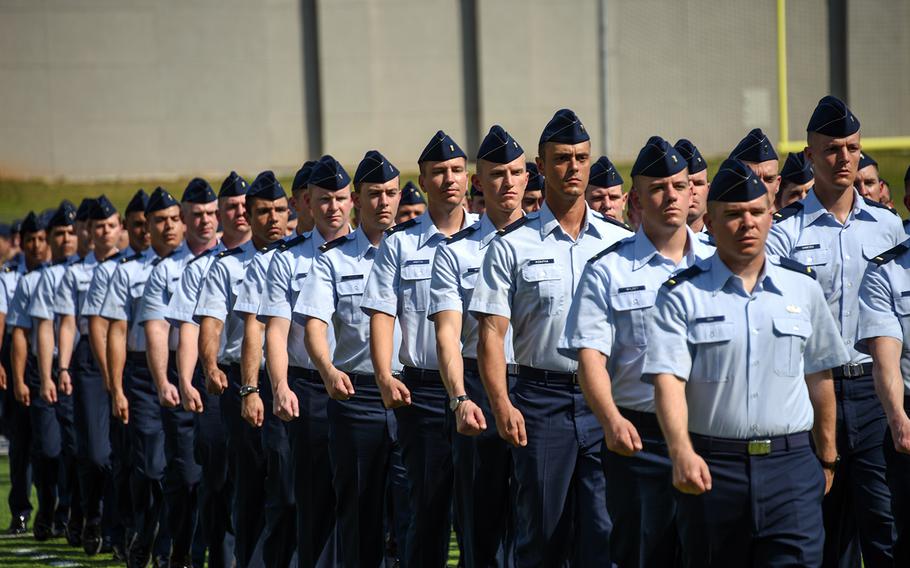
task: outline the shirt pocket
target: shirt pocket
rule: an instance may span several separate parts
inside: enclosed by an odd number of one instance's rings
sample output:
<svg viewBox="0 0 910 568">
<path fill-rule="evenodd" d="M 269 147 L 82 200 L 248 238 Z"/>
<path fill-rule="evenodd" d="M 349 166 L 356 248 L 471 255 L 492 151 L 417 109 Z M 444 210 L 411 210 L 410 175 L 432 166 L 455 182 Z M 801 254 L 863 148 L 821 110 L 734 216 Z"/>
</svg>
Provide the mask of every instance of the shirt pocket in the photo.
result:
<svg viewBox="0 0 910 568">
<path fill-rule="evenodd" d="M 787 377 L 796 377 L 801 374 L 805 345 L 812 332 L 812 325 L 807 319 L 791 317 L 775 317 L 772 321 L 775 339 L 774 352 L 774 370 L 776 375 Z"/>
<path fill-rule="evenodd" d="M 616 293 L 611 295 L 610 303 L 616 315 L 615 330 L 615 336 L 622 338 L 622 342 L 630 345 L 643 346 L 647 344 L 647 336 L 646 332 L 649 309 L 655 304 L 657 292 L 653 290 L 638 289 L 625 291 L 621 289 Z"/>
<path fill-rule="evenodd" d="M 432 267 L 429 260 L 411 264 L 407 264 L 401 268 L 401 287 L 404 311 L 411 312 L 425 312 L 428 306 L 428 302 L 430 285 L 430 280 L 432 273 Z"/>
<path fill-rule="evenodd" d="M 795 247 L 790 256 L 794 260 L 806 266 L 816 266 L 827 265 L 831 260 L 831 251 L 823 245 L 815 243 L 816 244 L 802 244 Z"/>
<path fill-rule="evenodd" d="M 734 333 L 733 322 L 721 321 L 715 321 L 697 322 L 690 326 L 688 332 L 688 342 L 695 347 L 689 382 L 715 383 L 725 382 L 729 380 L 730 367 L 729 362 L 733 355 L 730 344 Z"/>
<path fill-rule="evenodd" d="M 345 323 L 350 324 L 356 324 L 366 319 L 366 316 L 360 307 L 362 297 L 365 285 L 365 275 L 346 275 L 336 282 L 335 289 L 338 299 L 338 303 L 336 308 L 336 312 L 341 320 Z"/>
<path fill-rule="evenodd" d="M 296 304 L 299 293 L 307 276 L 308 272 L 299 272 L 301 273 L 294 274 L 291 280 L 289 288 L 289 305 L 293 307 Z"/>
<path fill-rule="evenodd" d="M 479 267 L 471 267 L 462 272 L 459 283 L 463 306 L 464 313 L 468 313 L 468 307 L 470 304 L 476 284 L 479 272 Z"/>
<path fill-rule="evenodd" d="M 893 301 L 895 314 L 902 318 L 910 316 L 910 290 L 899 293 L 901 294 L 894 297 Z"/>
<path fill-rule="evenodd" d="M 561 268 L 555 263 L 542 264 L 533 262 L 524 266 L 521 271 L 522 279 L 528 284 L 530 300 L 534 300 L 547 315 L 556 315 L 562 312 L 564 300 Z"/>
</svg>

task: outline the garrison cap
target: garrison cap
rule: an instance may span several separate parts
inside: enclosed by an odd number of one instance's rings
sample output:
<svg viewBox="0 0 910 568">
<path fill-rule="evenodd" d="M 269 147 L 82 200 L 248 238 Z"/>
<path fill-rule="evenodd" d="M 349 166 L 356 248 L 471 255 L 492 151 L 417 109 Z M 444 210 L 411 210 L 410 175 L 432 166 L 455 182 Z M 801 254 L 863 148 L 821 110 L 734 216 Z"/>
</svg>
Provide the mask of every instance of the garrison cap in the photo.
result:
<svg viewBox="0 0 910 568">
<path fill-rule="evenodd" d="M 133 212 L 139 211 L 140 212 L 144 212 L 149 201 L 149 197 L 144 190 L 140 188 L 134 195 L 126 207 L 125 214 L 128 215 Z"/>
<path fill-rule="evenodd" d="M 679 139 L 674 146 L 674 147 L 687 162 L 688 172 L 691 175 L 707 169 L 707 164 L 697 147 L 693 143 L 687 139 Z"/>
<path fill-rule="evenodd" d="M 528 182 L 526 187 L 526 191 L 543 191 L 545 186 L 545 178 L 540 172 L 535 162 L 526 162 L 526 167 L 529 177 Z"/>
<path fill-rule="evenodd" d="M 247 198 L 255 198 L 273 201 L 287 196 L 283 188 L 271 170 L 265 170 L 257 175 L 253 182 L 250 185 L 246 194 Z"/>
<path fill-rule="evenodd" d="M 721 164 L 720 168 L 713 178 L 707 199 L 708 202 L 725 202 L 730 203 L 751 201 L 768 193 L 765 185 L 742 160 L 728 158 Z"/>
<path fill-rule="evenodd" d="M 356 169 L 353 180 L 355 184 L 364 183 L 385 183 L 399 176 L 400 173 L 396 166 L 387 159 L 377 150 L 371 150 L 366 153 Z"/>
<path fill-rule="evenodd" d="M 217 197 L 213 189 L 207 181 L 199 177 L 195 177 L 189 182 L 184 191 L 181 200 L 182 203 L 197 203 L 204 204 L 216 201 Z"/>
<path fill-rule="evenodd" d="M 413 182 L 408 181 L 402 190 L 402 193 L 400 201 L 400 205 L 427 204 L 421 192 Z"/>
<path fill-rule="evenodd" d="M 440 129 L 430 140 L 422 152 L 418 160 L 418 164 L 428 161 L 444 161 L 460 157 L 466 159 L 466 154 L 451 137 Z"/>
<path fill-rule="evenodd" d="M 878 162 L 868 154 L 865 152 L 861 152 L 859 161 L 858 166 L 858 170 L 862 169 L 871 165 L 878 167 Z"/>
<path fill-rule="evenodd" d="M 324 155 L 314 165 L 308 180 L 308 185 L 314 185 L 324 189 L 333 191 L 342 189 L 348 186 L 351 182 L 350 177 L 341 164 L 330 155 Z"/>
<path fill-rule="evenodd" d="M 20 227 L 20 233 L 24 234 L 27 233 L 34 233 L 46 229 L 46 226 L 40 216 L 33 211 L 30 211 L 26 217 L 22 221 Z"/>
<path fill-rule="evenodd" d="M 79 207 L 76 211 L 76 221 L 85 221 L 89 219 L 90 212 L 92 208 L 94 202 L 94 198 L 84 198 L 80 203 Z"/>
<path fill-rule="evenodd" d="M 674 175 L 687 167 L 687 162 L 678 151 L 660 136 L 652 136 L 641 150 L 631 170 L 631 176 L 643 175 L 651 177 L 666 177 Z"/>
<path fill-rule="evenodd" d="M 807 126 L 807 132 L 816 132 L 828 136 L 839 138 L 847 137 L 857 132 L 861 126 L 859 121 L 842 100 L 830 95 L 821 98 L 814 111 Z"/>
<path fill-rule="evenodd" d="M 512 136 L 499 125 L 493 125 L 477 150 L 477 160 L 483 160 L 498 164 L 506 164 L 511 162 L 522 156 L 524 152 L 521 146 L 512 137 Z"/>
<path fill-rule="evenodd" d="M 248 184 L 244 178 L 239 175 L 234 171 L 232 170 L 222 183 L 218 194 L 218 198 L 222 198 L 246 195 L 248 188 Z"/>
<path fill-rule="evenodd" d="M 23 220 L 21 219 L 14 219 L 11 223 L 11 233 L 17 233 L 21 232 L 21 228 Z"/>
<path fill-rule="evenodd" d="M 599 187 L 610 187 L 623 184 L 624 180 L 614 166 L 606 156 L 602 156 L 590 167 L 589 185 L 593 185 Z"/>
<path fill-rule="evenodd" d="M 590 140 L 590 138 L 584 126 L 574 111 L 567 109 L 560 109 L 554 115 L 545 127 L 540 137 L 539 145 L 549 142 L 571 144 L 575 144 Z"/>
<path fill-rule="evenodd" d="M 779 158 L 773 146 L 765 134 L 761 129 L 757 128 L 752 130 L 738 143 L 729 156 L 730 159 L 738 159 L 746 162 L 757 163 L 773 160 L 778 160 Z"/>
<path fill-rule="evenodd" d="M 93 205 L 89 213 L 89 218 L 93 220 L 103 220 L 108 218 L 117 213 L 117 209 L 104 194 L 94 200 Z"/>
<path fill-rule="evenodd" d="M 783 180 L 799 185 L 805 184 L 814 179 L 814 172 L 810 163 L 806 158 L 803 152 L 795 153 L 791 152 L 788 155 L 780 175 Z"/>
<path fill-rule="evenodd" d="M 147 215 L 153 212 L 169 208 L 175 205 L 179 205 L 179 202 L 165 189 L 159 186 L 152 193 L 148 200 L 145 210 Z"/>
<path fill-rule="evenodd" d="M 76 207 L 68 200 L 64 199 L 59 206 L 49 217 L 47 223 L 48 228 L 55 227 L 59 227 L 72 226 L 76 220 Z"/>
<path fill-rule="evenodd" d="M 12 228 L 10 224 L 6 223 L 0 223 L 0 237 L 5 238 L 10 238 L 12 233 Z"/>
<path fill-rule="evenodd" d="M 297 172 L 292 183 L 292 192 L 298 191 L 306 188 L 313 168 L 317 162 L 308 159 Z"/>
<path fill-rule="evenodd" d="M 55 208 L 47 208 L 38 214 L 45 228 L 47 228 L 49 222 L 58 209 Z"/>
</svg>

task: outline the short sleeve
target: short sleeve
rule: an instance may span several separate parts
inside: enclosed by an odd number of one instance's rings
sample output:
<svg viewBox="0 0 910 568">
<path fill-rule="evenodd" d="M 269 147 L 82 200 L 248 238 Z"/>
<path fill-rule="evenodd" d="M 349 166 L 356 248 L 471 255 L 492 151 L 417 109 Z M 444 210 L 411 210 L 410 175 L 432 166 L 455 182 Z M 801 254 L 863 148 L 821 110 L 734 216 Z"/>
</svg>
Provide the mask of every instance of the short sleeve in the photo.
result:
<svg viewBox="0 0 910 568">
<path fill-rule="evenodd" d="M 167 288 L 167 283 L 168 273 L 166 265 L 167 261 L 163 261 L 153 268 L 146 283 L 142 298 L 139 304 L 138 312 L 136 322 L 141 324 L 147 321 L 158 320 L 165 320 L 165 314 L 169 292 Z"/>
<path fill-rule="evenodd" d="M 310 274 L 304 281 L 293 311 L 295 319 L 311 317 L 318 319 L 330 324 L 336 305 L 334 285 L 334 277 L 331 262 L 327 254 L 319 256 L 313 264 Z"/>
<path fill-rule="evenodd" d="M 474 315 L 497 315 L 511 319 L 511 301 L 514 294 L 515 280 L 515 266 L 516 262 L 513 250 L 503 238 L 494 238 L 485 254 L 469 307 L 469 311 Z"/>
<path fill-rule="evenodd" d="M 45 320 L 50 320 L 54 319 L 54 313 L 52 308 L 56 291 L 56 280 L 52 272 L 54 268 L 50 268 L 43 271 L 36 287 L 32 294 L 28 308 L 28 315 L 33 318 Z"/>
<path fill-rule="evenodd" d="M 899 318 L 894 309 L 894 294 L 892 286 L 887 274 L 882 268 L 870 263 L 864 275 L 859 294 L 859 318 L 856 347 L 859 352 L 868 353 L 867 340 L 876 337 L 892 337 L 903 342 L 903 332 Z M 907 302 L 908 311 L 910 311 L 910 298 L 902 300 Z"/>
<path fill-rule="evenodd" d="M 261 300 L 258 307 L 257 314 L 264 317 L 277 317 L 291 321 L 292 309 L 290 302 L 290 283 L 292 278 L 291 255 L 289 251 L 278 250 L 273 255 L 267 271 L 263 284 Z"/>
<path fill-rule="evenodd" d="M 681 299 L 675 294 L 663 287 L 659 291 L 654 310 L 654 317 L 650 319 L 647 329 L 648 345 L 645 355 L 642 380 L 652 384 L 656 374 L 671 374 L 683 380 L 688 380 L 692 367 L 692 355 L 688 342 L 687 319 Z"/>
<path fill-rule="evenodd" d="M 233 307 L 234 311 L 242 313 L 257 314 L 261 301 L 261 296 L 267 271 L 267 258 L 264 253 L 253 257 L 253 258 L 248 264 Z"/>
<path fill-rule="evenodd" d="M 75 267 L 70 267 L 64 274 L 57 291 L 52 308 L 56 314 L 65 315 L 76 315 L 77 311 L 76 303 L 79 297 L 77 277 Z"/>
<path fill-rule="evenodd" d="M 201 259 L 188 265 L 183 272 L 179 285 L 169 300 L 165 313 L 165 317 L 172 325 L 177 326 L 182 323 L 196 323 L 193 317 L 201 289 L 202 281 L 209 264 L 208 259 Z"/>
<path fill-rule="evenodd" d="M 583 272 L 567 316 L 565 329 L 558 350 L 562 355 L 577 360 L 579 348 L 594 349 L 609 357 L 612 351 L 614 338 L 613 315 L 609 302 L 607 293 L 610 285 L 608 272 L 596 263 L 588 263 Z"/>
<path fill-rule="evenodd" d="M 110 273 L 106 269 L 103 264 L 99 264 L 95 270 L 87 292 L 82 311 L 82 316 L 99 316 L 105 298 L 109 284 Z"/>
<path fill-rule="evenodd" d="M 195 308 L 194 317 L 196 323 L 200 323 L 201 317 L 211 317 L 225 322 L 230 309 L 229 305 L 231 280 L 229 271 L 224 263 L 216 260 L 211 267 L 203 281 L 198 302 Z"/>
<path fill-rule="evenodd" d="M 787 230 L 787 225 L 793 222 L 791 218 L 779 223 L 772 223 L 765 245 L 766 251 L 769 254 L 787 258 L 789 257 L 792 249 L 791 240 Z"/>
<path fill-rule="evenodd" d="M 442 311 L 451 311 L 462 312 L 462 300 L 459 285 L 459 269 L 456 255 L 452 248 L 447 245 L 437 247 L 434 260 L 431 280 L 429 305 L 427 313 L 428 318 Z"/>
<path fill-rule="evenodd" d="M 9 310 L 9 299 L 7 287 L 7 281 L 4 279 L 0 279 L 0 314 L 7 314 Z"/>
<path fill-rule="evenodd" d="M 107 292 L 101 307 L 99 314 L 107 319 L 118 320 L 129 320 L 128 310 L 130 279 L 127 264 L 122 264 L 117 267 L 114 272 L 108 287 Z"/>
<path fill-rule="evenodd" d="M 23 277 L 17 286 L 9 305 L 9 310 L 7 313 L 6 323 L 7 327 L 17 327 L 25 329 L 31 329 L 32 325 L 31 319 L 27 313 L 30 295 L 27 290 L 28 287 L 25 281 L 25 277 Z"/>
<path fill-rule="evenodd" d="M 401 242 L 393 236 L 382 241 L 367 281 L 361 303 L 361 309 L 369 315 L 373 311 L 384 313 L 393 316 L 397 316 L 398 308 L 398 296 L 400 287 L 399 254 L 398 246 Z"/>
</svg>

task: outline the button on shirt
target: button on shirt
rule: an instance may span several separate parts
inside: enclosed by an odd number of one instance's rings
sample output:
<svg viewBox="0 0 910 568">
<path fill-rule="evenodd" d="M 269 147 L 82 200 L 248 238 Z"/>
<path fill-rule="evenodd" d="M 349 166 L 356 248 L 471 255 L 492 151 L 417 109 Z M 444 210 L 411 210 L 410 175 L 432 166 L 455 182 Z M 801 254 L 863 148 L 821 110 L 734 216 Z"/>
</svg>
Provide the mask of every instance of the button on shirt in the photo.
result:
<svg viewBox="0 0 910 568">
<path fill-rule="evenodd" d="M 810 190 L 807 196 L 801 203 L 803 207 L 799 213 L 773 224 L 766 246 L 769 253 L 790 258 L 815 269 L 831 312 L 838 324 L 842 334 L 842 341 L 850 353 L 852 363 L 868 362 L 872 358 L 855 350 L 856 333 L 858 324 L 858 304 L 859 284 L 868 262 L 878 254 L 904 241 L 906 237 L 900 219 L 886 208 L 868 205 L 854 189 L 854 208 L 843 225 L 821 205 L 814 191 Z"/>
<path fill-rule="evenodd" d="M 647 333 L 649 343 L 642 372 L 645 380 L 652 381 L 655 374 L 668 373 L 685 380 L 689 414 L 689 431 L 701 435 L 740 439 L 782 435 L 811 430 L 814 416 L 804 375 L 832 368 L 847 362 L 849 358 L 819 286 L 810 277 L 774 264 L 776 259 L 769 258 L 751 294 L 744 290 L 741 280 L 715 254 L 710 259 L 696 263 L 704 271 L 671 287 L 661 286 Z"/>
<path fill-rule="evenodd" d="M 901 352 L 900 367 L 904 383 L 904 395 L 910 395 L 910 251 L 910 240 L 905 243 L 907 249 L 892 260 L 881 265 L 870 263 L 861 283 L 859 325 L 856 348 L 861 352 L 868 353 L 867 340 L 876 337 L 892 337 L 902 342 L 903 348 Z"/>
<path fill-rule="evenodd" d="M 560 372 L 575 372 L 577 362 L 559 353 L 557 347 L 563 333 L 570 304 L 588 259 L 611 244 L 630 235 L 629 231 L 604 220 L 586 206 L 585 223 L 576 240 L 567 235 L 545 202 L 539 212 L 528 214 L 524 224 L 492 241 L 484 258 L 470 305 L 470 313 L 495 315 L 510 318 L 514 333 L 513 341 L 516 362 L 529 367 Z"/>
<path fill-rule="evenodd" d="M 178 288 L 187 263 L 195 257 L 184 242 L 169 255 L 155 262 L 148 278 L 138 312 L 137 323 L 141 325 L 148 321 L 160 320 L 165 322 L 168 303 Z M 171 325 L 169 329 L 168 348 L 172 351 L 176 351 L 179 340 L 179 330 Z"/>
<path fill-rule="evenodd" d="M 146 351 L 146 339 L 144 326 L 137 324 L 136 320 L 139 314 L 139 306 L 144 293 L 145 286 L 156 259 L 160 258 L 154 252 L 150 246 L 147 254 L 142 254 L 138 258 L 130 257 L 123 257 L 114 271 L 99 315 L 111 320 L 124 320 L 128 322 L 127 351 Z"/>
<path fill-rule="evenodd" d="M 489 244 L 496 237 L 497 229 L 485 214 L 467 230 L 473 231 L 468 235 L 455 241 L 448 240 L 444 246 L 438 246 L 434 260 L 430 288 L 430 300 L 427 314 L 429 318 L 442 311 L 453 311 L 463 314 L 461 335 L 462 343 L 462 356 L 477 359 L 478 323 L 476 319 L 468 310 L 480 269 L 481 262 Z M 507 363 L 514 363 L 514 355 L 512 343 L 512 331 L 510 325 L 505 338 L 505 355 Z"/>
<path fill-rule="evenodd" d="M 400 321 L 402 340 L 399 352 L 399 359 L 403 365 L 424 369 L 438 370 L 435 335 L 435 328 L 427 318 L 430 295 L 430 285 L 436 248 L 443 244 L 447 237 L 437 229 L 428 212 L 403 224 L 408 226 L 392 232 L 383 239 L 364 291 L 361 307 L 368 315 L 374 311 L 397 317 Z M 476 217 L 465 211 L 461 229 L 476 222 Z"/>
<path fill-rule="evenodd" d="M 651 413 L 655 411 L 653 386 L 641 381 L 645 353 L 649 345 L 647 328 L 660 287 L 671 275 L 713 255 L 714 248 L 704 244 L 695 233 L 688 229 L 687 252 L 678 265 L 658 252 L 643 230 L 615 245 L 611 252 L 590 261 L 582 275 L 568 315 L 565 331 L 560 344 L 560 353 L 577 360 L 577 350 L 584 348 L 595 349 L 608 357 L 608 366 L 615 403 L 622 408 Z"/>
<path fill-rule="evenodd" d="M 28 331 L 29 337 L 29 352 L 33 355 L 37 355 L 37 326 L 32 326 L 32 319 L 28 312 L 31 301 L 36 292 L 40 280 L 44 271 L 48 268 L 48 264 L 43 264 L 21 276 L 9 306 L 9 311 L 7 312 L 6 325 L 10 330 L 14 327 L 18 327 Z"/>
<path fill-rule="evenodd" d="M 88 320 L 83 314 L 83 308 L 94 273 L 99 263 L 94 251 L 91 251 L 81 260 L 68 267 L 58 287 L 56 296 L 53 303 L 53 311 L 60 316 L 75 316 L 78 335 L 76 341 L 78 342 L 80 336 L 88 334 Z M 117 252 L 109 256 L 117 256 Z"/>
<path fill-rule="evenodd" d="M 215 246 L 188 261 L 181 277 L 179 283 L 169 301 L 164 314 L 165 318 L 172 325 L 179 328 L 182 323 L 189 323 L 198 325 L 193 316 L 204 278 L 218 254 L 227 249 L 220 240 Z"/>
<path fill-rule="evenodd" d="M 325 321 L 337 342 L 334 350 L 333 364 L 343 372 L 370 375 L 374 373 L 369 349 L 370 320 L 360 307 L 366 283 L 378 251 L 360 228 L 346 236 L 342 244 L 334 246 L 320 255 L 313 264 L 309 275 L 304 280 L 293 311 L 295 320 L 302 326 L 310 317 Z M 393 349 L 400 347 L 400 330 L 396 323 Z M 397 362 L 393 352 L 392 370 L 396 373 L 401 370 L 401 364 Z"/>
</svg>

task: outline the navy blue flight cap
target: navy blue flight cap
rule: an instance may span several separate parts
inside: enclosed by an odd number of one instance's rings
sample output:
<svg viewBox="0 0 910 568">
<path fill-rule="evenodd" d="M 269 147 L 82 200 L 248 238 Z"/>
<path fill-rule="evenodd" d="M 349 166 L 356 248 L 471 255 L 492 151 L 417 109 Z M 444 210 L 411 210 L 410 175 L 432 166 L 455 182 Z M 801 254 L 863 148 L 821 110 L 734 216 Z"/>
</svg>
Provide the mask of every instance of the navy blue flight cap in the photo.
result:
<svg viewBox="0 0 910 568">
<path fill-rule="evenodd" d="M 861 152 L 859 161 L 858 166 L 858 170 L 867 167 L 871 165 L 878 167 L 878 162 L 868 154 L 865 152 Z"/>
<path fill-rule="evenodd" d="M 93 220 L 103 220 L 108 218 L 117 213 L 117 209 L 116 208 L 105 195 L 102 195 L 96 199 L 95 199 L 92 207 L 89 213 L 89 218 Z"/>
<path fill-rule="evenodd" d="M 483 140 L 477 152 L 477 160 L 483 160 L 498 164 L 506 164 L 511 162 L 522 156 L 524 152 L 521 146 L 512 137 L 512 136 L 499 125 L 493 125 L 490 130 Z"/>
<path fill-rule="evenodd" d="M 11 232 L 15 234 L 21 232 L 21 227 L 23 220 L 21 219 L 14 219 L 11 224 Z"/>
<path fill-rule="evenodd" d="M 33 211 L 30 211 L 26 217 L 22 221 L 20 227 L 20 234 L 33 233 L 46 229 L 46 226 L 40 216 Z"/>
<path fill-rule="evenodd" d="M 139 189 L 134 195 L 128 204 L 125 210 L 125 215 L 135 212 L 144 212 L 149 201 L 149 197 L 143 189 Z"/>
<path fill-rule="evenodd" d="M 433 162 L 445 161 L 456 158 L 467 158 L 464 152 L 452 138 L 440 129 L 429 141 L 420 155 L 418 159 L 418 164 L 428 161 L 435 161 Z"/>
<path fill-rule="evenodd" d="M 81 201 L 76 213 L 76 221 L 85 221 L 89 219 L 90 212 L 93 206 L 95 200 L 92 198 L 85 198 Z"/>
<path fill-rule="evenodd" d="M 750 131 L 738 144 L 731 153 L 729 158 L 741 160 L 746 162 L 757 163 L 780 159 L 774 149 L 773 145 L 761 129 L 757 128 Z"/>
<path fill-rule="evenodd" d="M 528 182 L 526 187 L 526 191 L 543 191 L 545 186 L 545 178 L 540 172 L 535 162 L 527 162 L 526 167 L 529 177 Z"/>
<path fill-rule="evenodd" d="M 283 188 L 271 170 L 267 170 L 259 173 L 250 185 L 246 195 L 248 199 L 255 198 L 273 201 L 287 196 Z"/>
<path fill-rule="evenodd" d="M 681 156 L 686 160 L 688 169 L 688 174 L 691 175 L 707 169 L 707 164 L 697 147 L 692 142 L 687 139 L 679 139 L 674 146 Z"/>
<path fill-rule="evenodd" d="M 202 204 L 209 203 L 216 201 L 217 197 L 214 191 L 208 182 L 202 178 L 196 177 L 191 180 L 186 187 L 181 198 L 181 202 L 186 203 L 198 203 Z"/>
<path fill-rule="evenodd" d="M 400 205 L 404 205 L 427 204 L 422 194 L 416 185 L 412 182 L 408 181 L 402 190 L 402 193 L 400 201 Z"/>
<path fill-rule="evenodd" d="M 560 109 L 554 115 L 545 127 L 539 139 L 539 145 L 549 142 L 571 144 L 575 144 L 591 140 L 584 126 L 574 111 L 567 109 Z"/>
<path fill-rule="evenodd" d="M 327 190 L 333 191 L 342 189 L 348 186 L 351 182 L 350 177 L 341 164 L 330 155 L 323 155 L 316 163 L 313 167 L 310 177 L 308 181 L 308 185 L 314 185 Z"/>
<path fill-rule="evenodd" d="M 720 168 L 713 178 L 708 194 L 707 201 L 734 203 L 751 201 L 767 194 L 767 187 L 743 161 L 736 159 L 727 159 L 721 164 Z"/>
<path fill-rule="evenodd" d="M 76 222 L 76 207 L 69 201 L 65 199 L 61 203 L 59 207 L 51 214 L 47 222 L 47 228 L 71 226 Z"/>
<path fill-rule="evenodd" d="M 857 132 L 860 127 L 860 123 L 844 102 L 833 96 L 829 95 L 822 98 L 814 110 L 807 126 L 807 132 L 815 132 L 836 138 L 844 138 Z"/>
<path fill-rule="evenodd" d="M 159 186 L 154 191 L 149 198 L 145 210 L 146 214 L 166 209 L 175 205 L 179 205 L 179 202 L 165 189 Z"/>
<path fill-rule="evenodd" d="M 316 163 L 317 162 L 308 159 L 296 173 L 292 183 L 292 193 L 301 190 L 306 189 L 312 170 Z"/>
<path fill-rule="evenodd" d="M 807 183 L 814 179 L 814 172 L 810 163 L 805 157 L 804 152 L 793 153 L 789 153 L 782 170 L 780 174 L 783 180 L 799 185 Z"/>
<path fill-rule="evenodd" d="M 652 136 L 641 150 L 630 172 L 633 177 L 639 175 L 662 178 L 674 175 L 687 167 L 687 163 L 684 157 L 672 146 L 660 136 Z"/>
<path fill-rule="evenodd" d="M 4 223 L 0 223 L 0 237 L 6 238 L 10 238 L 12 234 L 12 228 L 10 224 Z"/>
<path fill-rule="evenodd" d="M 622 184 L 624 180 L 614 166 L 606 156 L 602 156 L 590 167 L 589 185 L 593 185 L 599 187 L 611 187 Z"/>
<path fill-rule="evenodd" d="M 396 166 L 387 159 L 377 150 L 371 150 L 366 152 L 363 158 L 360 162 L 355 172 L 353 181 L 355 184 L 366 183 L 385 183 L 399 176 L 400 173 Z"/>
<path fill-rule="evenodd" d="M 218 198 L 223 198 L 246 195 L 248 187 L 246 180 L 234 171 L 232 170 L 222 183 L 218 194 Z"/>
</svg>

